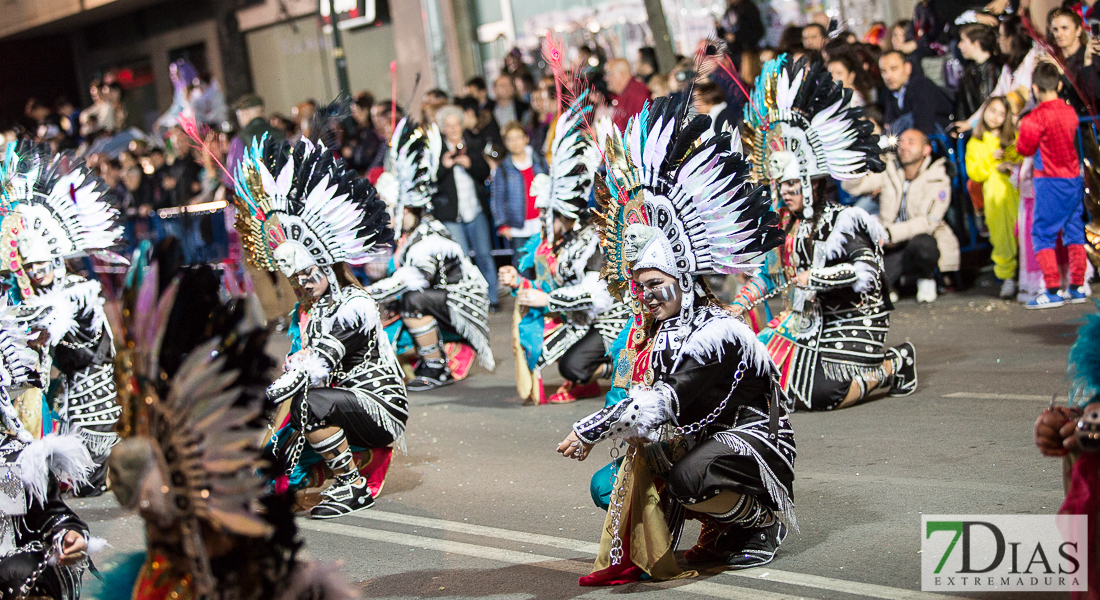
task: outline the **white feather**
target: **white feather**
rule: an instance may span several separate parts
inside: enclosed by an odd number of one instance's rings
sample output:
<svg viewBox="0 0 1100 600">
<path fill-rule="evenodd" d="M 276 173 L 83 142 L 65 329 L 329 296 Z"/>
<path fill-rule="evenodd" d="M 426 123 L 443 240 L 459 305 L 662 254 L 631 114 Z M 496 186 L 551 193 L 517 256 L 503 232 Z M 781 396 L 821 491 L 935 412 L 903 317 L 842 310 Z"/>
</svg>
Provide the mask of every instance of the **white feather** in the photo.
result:
<svg viewBox="0 0 1100 600">
<path fill-rule="evenodd" d="M 288 356 L 285 361 L 284 367 L 288 373 L 292 371 L 299 370 L 303 371 L 310 377 L 310 385 L 314 387 L 327 385 L 331 373 L 329 368 L 325 361 L 315 354 L 307 350 L 302 350 Z"/>
<path fill-rule="evenodd" d="M 51 473 L 61 482 L 74 487 L 86 484 L 95 466 L 81 438 L 73 434 L 50 434 L 25 446 L 17 460 L 25 486 L 32 497 L 44 503 L 49 489 L 49 477 Z"/>
<path fill-rule="evenodd" d="M 358 328 L 363 334 L 368 334 L 378 326 L 380 318 L 376 302 L 365 292 L 356 288 L 344 290 L 345 300 L 337 310 L 334 316 L 337 323 L 346 328 Z"/>
<path fill-rule="evenodd" d="M 888 234 L 880 221 L 861 208 L 852 206 L 843 209 L 837 217 L 833 227 L 825 242 L 825 257 L 827 261 L 840 257 L 843 253 L 843 247 L 847 240 L 861 230 L 866 232 L 875 244 L 883 245 L 888 239 Z"/>
<path fill-rule="evenodd" d="M 723 312 L 717 316 L 708 320 L 700 327 L 691 332 L 681 348 L 679 356 L 673 367 L 675 370 L 684 356 L 690 356 L 702 362 L 722 360 L 724 344 L 730 343 L 739 348 L 745 363 L 755 368 L 759 374 L 767 374 L 777 370 L 766 347 L 745 323 L 729 314 Z"/>
</svg>

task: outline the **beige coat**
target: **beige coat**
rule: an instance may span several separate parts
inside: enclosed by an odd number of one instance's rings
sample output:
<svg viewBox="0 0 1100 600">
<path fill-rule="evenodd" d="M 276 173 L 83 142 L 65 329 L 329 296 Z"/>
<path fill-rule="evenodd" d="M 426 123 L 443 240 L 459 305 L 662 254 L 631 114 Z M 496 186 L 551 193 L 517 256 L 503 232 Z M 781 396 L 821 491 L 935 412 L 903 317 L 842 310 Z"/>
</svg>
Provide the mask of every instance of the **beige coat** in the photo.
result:
<svg viewBox="0 0 1100 600">
<path fill-rule="evenodd" d="M 958 240 L 944 219 L 951 202 L 951 182 L 945 170 L 944 159 L 933 160 L 929 156 L 924 162 L 916 178 L 910 182 L 906 203 L 909 220 L 897 221 L 904 190 L 904 173 L 894 158 L 886 158 L 886 170 L 882 173 L 872 173 L 858 180 L 842 182 L 842 187 L 852 195 L 872 194 L 881 189 L 879 218 L 890 234 L 890 243 L 900 243 L 921 234 L 930 234 L 935 237 L 940 254 L 938 265 L 941 272 L 957 271 L 960 266 L 960 252 Z"/>
</svg>

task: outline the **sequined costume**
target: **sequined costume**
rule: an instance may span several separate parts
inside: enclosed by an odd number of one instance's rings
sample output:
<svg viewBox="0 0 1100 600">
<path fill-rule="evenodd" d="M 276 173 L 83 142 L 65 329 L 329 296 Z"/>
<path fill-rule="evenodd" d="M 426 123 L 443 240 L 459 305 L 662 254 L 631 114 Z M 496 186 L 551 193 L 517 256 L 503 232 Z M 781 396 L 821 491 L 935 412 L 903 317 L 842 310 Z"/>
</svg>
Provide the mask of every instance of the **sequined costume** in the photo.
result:
<svg viewBox="0 0 1100 600">
<path fill-rule="evenodd" d="M 753 129 L 757 177 L 769 180 L 787 237 L 771 272 L 757 275 L 734 299 L 734 304 L 748 310 L 766 298 L 784 292 L 785 309 L 760 334 L 781 373 L 781 383 L 793 403 L 812 410 L 829 410 L 857 403 L 878 387 L 887 387 L 892 395 L 906 395 L 916 389 L 915 353 L 911 343 L 888 349 L 884 348 L 891 306 L 886 295 L 882 246 L 889 237 L 879 221 L 860 208 L 837 205 L 824 184 L 824 178 L 851 179 L 883 168 L 876 137 L 867 121 L 860 120 L 861 109 L 851 106 L 851 92 L 832 80 L 822 61 L 791 63 L 785 54 L 770 62 L 756 83 L 759 88 L 777 90 L 759 105 L 746 107 L 746 124 Z M 801 199 L 805 209 L 792 212 L 780 199 L 782 188 Z"/>
<path fill-rule="evenodd" d="M 61 422 L 56 427 L 69 430 L 81 436 L 97 465 L 89 485 L 77 491 L 81 495 L 100 495 L 105 489 L 105 461 L 110 448 L 118 441 L 113 429 L 119 415 L 112 364 L 114 353 L 112 333 L 103 312 L 104 299 L 100 283 L 66 271 L 65 259 L 93 253 L 106 256 L 121 234 L 115 209 L 107 202 L 108 188 L 85 166 L 66 155 L 51 156 L 49 148 L 10 145 L 8 159 L 22 164 L 9 170 L 17 172 L 5 193 L 5 201 L 12 206 L 12 213 L 3 219 L 3 227 L 11 232 L 17 247 L 8 249 L 10 261 L 4 265 L 19 281 L 19 317 L 31 330 L 40 330 L 48 337 L 42 349 L 41 372 L 48 373 L 51 366 L 61 371 L 60 387 L 54 405 Z M 34 264 L 43 273 L 49 273 L 48 282 L 34 284 L 26 280 L 29 271 Z"/>
<path fill-rule="evenodd" d="M 401 447 L 408 409 L 401 369 L 382 328 L 376 302 L 356 281 L 347 264 L 369 260 L 375 250 L 392 242 L 393 234 L 384 205 L 372 187 L 322 145 L 300 142 L 295 145 L 259 140 L 244 154 L 237 177 L 237 194 L 242 203 L 240 228 L 247 239 L 252 260 L 262 268 L 280 271 L 302 290 L 310 282 L 326 281 L 319 298 L 300 293 L 299 304 L 292 318 L 293 346 L 284 363 L 284 373 L 268 388 L 268 396 L 280 409 L 275 416 L 272 444 L 278 457 L 285 462 L 286 479 L 279 477 L 276 486 L 299 485 L 307 479 L 299 469 L 304 457 L 319 453 L 334 475 L 333 484 L 322 493 L 322 503 L 310 511 L 313 518 L 330 518 L 371 507 L 389 465 L 389 447 Z M 361 473 L 354 453 L 366 450 L 381 450 L 384 460 L 364 465 L 374 472 Z"/>
<path fill-rule="evenodd" d="M 650 445 L 631 445 L 616 476 L 600 552 L 593 573 L 580 583 L 598 585 L 635 580 L 644 572 L 661 579 L 680 572 L 672 557 L 686 510 L 723 495 L 737 499 L 732 509 L 713 515 L 699 509 L 720 534 L 693 549 L 695 558 L 705 553 L 739 568 L 769 563 L 795 519 L 793 497 L 795 444 L 777 371 L 765 348 L 747 325 L 719 306 L 700 276 L 714 272 L 733 274 L 757 268 L 766 252 L 783 241 L 763 190 L 748 183 L 749 165 L 739 152 L 739 138 L 729 133 L 713 135 L 707 115 L 689 116 L 689 105 L 659 98 L 632 121 L 624 134 L 610 136 L 605 150 L 609 171 L 597 193 L 601 211 L 598 222 L 609 255 L 604 273 L 610 289 L 632 305 L 635 315 L 617 365 L 616 383 L 630 382 L 623 399 L 573 424 L 578 443 L 593 444 L 603 440 L 649 439 Z M 643 306 L 642 284 L 635 275 L 653 269 L 675 280 L 660 293 L 679 298 L 680 313 L 658 322 Z M 666 482 L 661 494 L 651 491 L 654 477 Z M 645 542 L 629 539 L 644 530 Z"/>
</svg>

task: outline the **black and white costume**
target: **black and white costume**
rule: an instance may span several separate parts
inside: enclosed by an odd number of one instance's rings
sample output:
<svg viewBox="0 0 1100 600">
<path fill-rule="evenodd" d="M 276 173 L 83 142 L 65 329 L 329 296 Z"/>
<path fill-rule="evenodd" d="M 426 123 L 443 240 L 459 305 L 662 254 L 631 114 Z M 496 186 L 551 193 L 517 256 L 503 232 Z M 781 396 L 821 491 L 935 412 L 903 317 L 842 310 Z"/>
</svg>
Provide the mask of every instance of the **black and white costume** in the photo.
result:
<svg viewBox="0 0 1100 600">
<path fill-rule="evenodd" d="M 89 486 L 77 491 L 81 495 L 97 495 L 105 491 L 106 459 L 110 449 L 119 440 L 113 430 L 121 410 L 118 406 L 113 371 L 114 350 L 111 330 L 103 311 L 104 300 L 100 283 L 66 272 L 64 259 L 91 253 L 106 255 L 121 234 L 116 211 L 106 200 L 107 186 L 80 163 L 70 164 L 69 157 L 62 155 L 50 159 L 47 149 L 35 148 L 23 155 L 29 170 L 13 188 L 14 216 L 3 221 L 19 231 L 15 234 L 19 258 L 15 279 L 23 280 L 30 265 L 41 265 L 52 270 L 52 282 L 41 286 L 20 286 L 24 295 L 18 308 L 19 319 L 31 329 L 44 331 L 49 340 L 42 353 L 41 372 L 48 373 L 51 366 L 61 371 L 61 384 L 55 406 L 61 421 L 59 427 L 81 436 L 97 465 Z"/>
<path fill-rule="evenodd" d="M 738 495 L 730 511 L 705 517 L 719 522 L 721 534 L 706 548 L 735 568 L 770 563 L 794 519 L 793 488 L 794 438 L 776 368 L 763 345 L 745 324 L 717 305 L 700 275 L 718 272 L 730 274 L 755 268 L 765 253 L 783 240 L 763 190 L 748 183 L 749 165 L 739 153 L 739 139 L 729 133 L 713 135 L 707 115 L 688 116 L 690 104 L 659 99 L 632 120 L 625 134 L 613 136 L 605 152 L 609 160 L 607 191 L 599 194 L 602 212 L 600 223 L 609 254 L 607 274 L 610 288 L 623 294 L 636 312 L 627 350 L 637 352 L 630 369 L 637 373 L 625 399 L 575 423 L 573 431 L 582 443 L 592 444 L 605 439 L 645 438 L 660 443 L 663 467 L 645 459 L 676 502 L 689 508 L 725 492 Z M 679 314 L 658 323 L 643 307 L 642 282 L 631 278 L 644 269 L 653 269 L 672 277 L 676 283 L 644 291 L 653 298 L 681 298 Z M 615 515 L 625 473 L 639 467 L 639 457 L 631 468 L 620 467 L 608 519 L 615 530 L 621 515 Z M 629 547 L 616 538 L 611 545 L 610 565 L 616 565 Z"/>
<path fill-rule="evenodd" d="M 882 247 L 889 237 L 879 221 L 858 207 L 843 207 L 813 188 L 815 181 L 827 175 L 844 181 L 883 168 L 877 139 L 868 122 L 860 120 L 861 109 L 850 106 L 851 92 L 832 80 L 822 61 L 793 63 L 784 55 L 770 62 L 756 85 L 773 87 L 781 91 L 767 99 L 767 119 L 760 132 L 754 132 L 758 174 L 771 180 L 778 195 L 779 185 L 800 185 L 804 209 L 795 215 L 784 205 L 778 208 L 788 237 L 771 272 L 747 285 L 733 302 L 749 309 L 767 293 L 787 289 L 788 308 L 773 326 L 760 333 L 782 374 L 781 381 L 791 400 L 813 410 L 829 410 L 858 401 L 878 387 L 890 387 L 890 395 L 906 395 L 916 390 L 915 351 L 910 343 L 884 350 L 891 306 L 886 295 Z M 808 283 L 796 286 L 796 276 L 808 272 Z"/>
<path fill-rule="evenodd" d="M 375 249 L 393 241 L 384 204 L 367 181 L 359 177 L 325 147 L 304 141 L 294 145 L 260 140 L 246 152 L 237 177 L 237 190 L 247 212 L 242 227 L 255 263 L 300 281 L 304 274 L 323 273 L 329 285 L 320 299 L 303 298 L 294 317 L 299 346 L 285 359 L 285 373 L 270 386 L 267 396 L 277 403 L 291 402 L 289 427 L 276 433 L 274 447 L 285 454 L 288 475 L 293 473 L 307 444 L 305 433 L 336 427 L 338 431 L 322 442 L 310 442 L 311 448 L 323 457 L 336 476 L 333 485 L 324 491 L 322 502 L 310 512 L 314 518 L 333 518 L 373 505 L 373 493 L 354 466 L 350 446 L 369 449 L 401 444 L 408 413 L 406 391 L 397 359 L 382 329 L 376 303 L 366 292 L 347 279 L 347 263 L 367 261 Z M 289 428 L 298 433 L 291 441 Z"/>
<path fill-rule="evenodd" d="M 488 370 L 495 369 L 495 360 L 489 344 L 488 314 L 489 310 L 488 283 L 444 226 L 430 216 L 431 202 L 437 191 L 436 179 L 442 142 L 437 125 L 417 126 L 405 118 L 395 131 L 391 144 L 390 161 L 397 188 L 396 222 L 402 222 L 406 208 L 418 211 L 419 221 L 411 231 L 404 232 L 393 258 L 394 271 L 390 276 L 370 286 L 369 291 L 378 302 L 397 300 L 398 311 L 404 319 L 432 318 L 430 324 L 408 328 L 421 359 L 408 386 L 409 391 L 428 390 L 454 381 L 442 349 L 441 328 L 459 336 L 473 348 L 481 365 Z M 436 340 L 425 344 L 424 339 Z"/>
</svg>

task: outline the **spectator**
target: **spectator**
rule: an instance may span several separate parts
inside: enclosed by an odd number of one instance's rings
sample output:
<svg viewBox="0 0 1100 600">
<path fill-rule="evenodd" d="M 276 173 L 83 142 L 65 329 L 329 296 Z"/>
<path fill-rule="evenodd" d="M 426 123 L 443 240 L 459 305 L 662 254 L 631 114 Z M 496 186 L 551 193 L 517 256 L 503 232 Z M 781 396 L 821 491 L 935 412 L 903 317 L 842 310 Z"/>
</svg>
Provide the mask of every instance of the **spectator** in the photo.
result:
<svg viewBox="0 0 1100 600">
<path fill-rule="evenodd" d="M 906 60 L 902 53 L 895 50 L 883 55 L 880 61 L 881 74 L 888 92 L 882 95 L 888 132 L 895 134 L 911 128 L 919 129 L 925 136 L 943 132 L 949 124 L 953 109 L 952 104 L 946 93 L 927 78 L 913 73 L 912 64 Z"/>
<path fill-rule="evenodd" d="M 891 286 L 905 284 L 911 276 L 916 279 L 918 302 L 935 302 L 937 295 L 937 285 L 934 278 L 937 267 L 944 273 L 957 271 L 960 265 L 959 243 L 944 219 L 951 200 L 951 183 L 945 169 L 945 158 L 932 159 L 931 146 L 926 135 L 917 129 L 911 129 L 902 133 L 898 141 L 897 160 L 887 160 L 884 173 L 870 174 L 859 180 L 842 182 L 843 189 L 853 195 L 880 192 L 880 209 L 879 218 L 887 230 L 888 238 L 884 259 L 886 275 Z"/>
<path fill-rule="evenodd" d="M 530 108 L 528 104 L 517 98 L 515 85 L 513 79 L 507 75 L 501 75 L 494 80 L 494 105 L 492 109 L 493 116 L 498 126 L 515 121 L 522 122 Z"/>
<path fill-rule="evenodd" d="M 955 123 L 957 132 L 966 132 L 977 126 L 980 119 L 980 109 L 985 101 L 993 93 L 1000 75 L 1000 63 L 993 58 L 996 50 L 996 35 L 992 28 L 984 25 L 974 23 L 963 26 L 960 32 L 958 47 L 960 53 L 967 62 L 960 80 L 955 102 L 955 116 L 960 120 Z"/>
<path fill-rule="evenodd" d="M 1018 253 L 1015 230 L 1018 215 L 1019 197 L 1017 189 L 1011 182 L 1010 177 L 1021 161 L 1015 149 L 1016 132 L 1007 100 L 999 95 L 989 99 L 980 115 L 981 119 L 966 147 L 965 165 L 970 180 L 980 185 L 984 211 L 984 220 L 989 230 L 995 276 L 1003 282 L 999 295 L 1003 299 L 1012 299 L 1016 294 L 1017 257 Z"/>
<path fill-rule="evenodd" d="M 1044 275 L 1046 291 L 1027 303 L 1026 309 L 1040 309 L 1061 306 L 1066 302 L 1085 302 L 1084 288 L 1087 265 L 1083 218 L 1083 184 L 1077 151 L 1075 145 L 1078 127 L 1077 114 L 1058 97 L 1062 83 L 1057 67 L 1053 64 L 1045 62 L 1038 65 L 1033 73 L 1032 90 L 1039 106 L 1021 119 L 1017 148 L 1021 156 L 1039 155 L 1034 168 L 1035 212 L 1031 231 L 1033 248 Z M 1060 236 L 1069 256 L 1069 289 L 1061 292 L 1061 276 L 1054 249 Z"/>
<path fill-rule="evenodd" d="M 581 45 L 577 50 L 576 60 L 574 61 L 572 70 L 579 75 L 586 75 L 590 73 L 598 71 L 600 64 L 599 58 L 595 50 L 591 47 L 586 45 Z"/>
<path fill-rule="evenodd" d="M 548 148 L 548 140 L 551 124 L 557 113 L 557 104 L 552 88 L 541 87 L 532 94 L 531 108 L 526 128 L 530 133 L 530 143 L 537 153 L 545 155 Z"/>
<path fill-rule="evenodd" d="M 492 116 L 489 112 L 478 109 L 476 99 L 470 98 L 456 98 L 456 105 L 462 110 L 465 133 L 470 151 L 498 162 L 504 157 L 496 155 L 497 150 L 503 147 L 500 130 Z"/>
<path fill-rule="evenodd" d="M 116 133 L 124 128 L 128 117 L 127 113 L 122 103 L 123 93 L 123 87 L 117 82 L 112 82 L 102 87 L 101 94 L 104 98 L 107 109 L 105 113 L 108 119 L 99 121 L 102 128 L 106 133 L 111 134 Z"/>
<path fill-rule="evenodd" d="M 712 129 L 716 134 L 722 132 L 727 126 L 732 129 L 738 127 L 741 115 L 727 104 L 724 92 L 716 83 L 706 82 L 696 86 L 695 91 L 694 106 L 698 113 L 710 116 Z"/>
<path fill-rule="evenodd" d="M 436 88 L 426 92 L 422 99 L 421 106 L 421 122 L 426 123 L 430 123 L 435 121 L 435 112 L 441 107 L 450 103 L 450 99 L 447 93 L 441 89 Z"/>
<path fill-rule="evenodd" d="M 1039 53 L 1031 37 L 1018 16 L 1010 15 L 1003 20 L 999 27 L 998 43 L 1000 52 L 1005 61 L 993 95 L 1004 96 L 1008 101 L 1013 115 L 1020 114 L 1029 103 L 1030 95 L 1031 76 L 1037 62 Z"/>
<path fill-rule="evenodd" d="M 863 106 L 869 103 L 871 94 L 869 82 L 865 71 L 855 60 L 851 54 L 843 53 L 831 56 L 828 65 L 828 69 L 834 80 L 838 81 L 846 88 L 853 90 L 852 106 Z"/>
<path fill-rule="evenodd" d="M 63 96 L 54 101 L 54 111 L 58 118 L 58 123 L 70 143 L 75 144 L 79 139 L 79 124 L 80 110 L 71 102 Z"/>
<path fill-rule="evenodd" d="M 613 122 L 621 131 L 625 131 L 628 120 L 633 116 L 639 113 L 650 98 L 650 92 L 644 83 L 631 73 L 629 62 L 624 59 L 615 59 L 607 63 L 605 74 L 607 88 L 613 96 L 612 102 L 615 108 Z"/>
<path fill-rule="evenodd" d="M 194 196 L 202 191 L 202 187 L 200 179 L 202 168 L 200 163 L 194 158 L 191 140 L 178 124 L 171 130 L 170 137 L 173 153 L 173 158 L 169 163 L 161 184 L 164 190 L 165 205 L 169 207 L 180 207 L 188 205 Z"/>
<path fill-rule="evenodd" d="M 727 43 L 727 50 L 736 64 L 740 65 L 742 54 L 747 51 L 754 52 L 758 50 L 765 35 L 764 25 L 759 8 L 753 0 L 727 0 L 727 7 L 721 19 L 716 28 L 716 35 Z"/>
<path fill-rule="evenodd" d="M 1057 50 L 1057 57 L 1063 61 L 1065 71 L 1062 77 L 1061 97 L 1068 101 L 1080 117 L 1095 113 L 1093 109 L 1097 76 L 1096 72 L 1100 65 L 1094 64 L 1093 57 L 1100 48 L 1100 40 L 1089 40 L 1082 25 L 1081 17 L 1072 10 L 1057 8 L 1048 14 L 1048 29 L 1050 40 Z"/>
<path fill-rule="evenodd" d="M 516 85 L 517 93 L 518 98 L 525 102 L 530 103 L 530 98 L 532 93 L 536 88 L 536 84 L 533 76 L 529 71 L 525 71 L 513 78 Z"/>
<path fill-rule="evenodd" d="M 525 76 L 531 76 L 530 68 L 523 60 L 523 55 L 521 50 L 514 46 L 503 59 L 502 64 L 502 73 L 511 77 L 515 80 Z"/>
<path fill-rule="evenodd" d="M 493 172 L 491 183 L 491 204 L 493 217 L 499 235 L 508 240 L 510 248 L 515 251 L 522 247 L 528 239 L 540 231 L 541 222 L 531 187 L 535 175 L 549 173 L 545 158 L 529 146 L 529 139 L 521 124 L 513 122 L 506 125 L 503 132 L 504 144 L 508 154 Z M 513 267 L 518 257 L 514 251 Z"/>
<path fill-rule="evenodd" d="M 364 91 L 359 93 L 351 104 L 352 118 L 355 126 L 353 134 L 342 152 L 349 165 L 362 175 L 366 175 L 368 171 L 382 165 L 388 140 L 384 140 L 378 135 L 371 117 L 371 112 L 374 106 L 374 97 L 370 92 Z"/>
<path fill-rule="evenodd" d="M 671 90 L 669 83 L 670 78 L 668 74 L 663 73 L 659 73 L 651 79 L 648 85 L 651 91 L 651 96 L 653 99 L 670 96 Z"/>
<path fill-rule="evenodd" d="M 906 61 L 911 64 L 913 75 L 924 76 L 921 60 L 926 53 L 920 49 L 913 21 L 904 19 L 896 22 L 891 30 L 891 42 L 892 50 L 901 53 Z"/>
<path fill-rule="evenodd" d="M 377 133 L 383 142 L 383 148 L 379 151 L 385 154 L 387 150 L 389 142 L 393 135 L 394 128 L 406 115 L 405 110 L 399 105 L 392 104 L 392 100 L 387 100 L 373 106 L 371 110 L 372 122 Z"/>
<path fill-rule="evenodd" d="M 776 48 L 776 52 L 779 54 L 792 52 L 796 48 L 802 49 L 802 27 L 792 24 L 784 29 L 779 43 Z"/>
<path fill-rule="evenodd" d="M 243 156 L 245 149 L 253 144 L 255 140 L 262 139 L 265 135 L 276 142 L 286 139 L 286 134 L 281 130 L 273 126 L 265 116 L 265 109 L 263 100 L 256 94 L 245 94 L 234 103 L 233 107 L 239 128 L 238 134 L 230 144 L 227 157 L 226 166 L 231 174 L 235 174 L 237 165 Z"/>
<path fill-rule="evenodd" d="M 494 107 L 494 102 L 490 100 L 486 80 L 481 77 L 473 77 L 466 82 L 465 88 L 465 92 L 467 96 L 477 99 L 479 110 L 485 110 L 492 111 Z"/>
<path fill-rule="evenodd" d="M 468 255 L 473 249 L 473 258 L 489 285 L 488 291 L 491 309 L 498 310 L 496 268 L 491 252 L 492 246 L 489 216 L 491 212 L 487 182 L 490 175 L 490 168 L 483 152 L 478 152 L 472 142 L 472 136 L 464 128 L 464 111 L 454 106 L 446 106 L 437 111 L 437 121 L 442 133 L 444 146 L 441 158 L 438 178 L 439 192 L 433 202 L 433 215 L 448 228 L 455 240 Z"/>
<path fill-rule="evenodd" d="M 802 45 L 806 50 L 813 51 L 822 51 L 828 38 L 828 33 L 825 27 L 816 23 L 811 23 L 803 28 L 801 34 L 801 41 Z"/>
<path fill-rule="evenodd" d="M 645 46 L 638 49 L 638 57 L 636 71 L 637 76 L 648 86 L 657 74 L 659 70 L 656 52 L 654 48 L 650 46 Z"/>
</svg>

